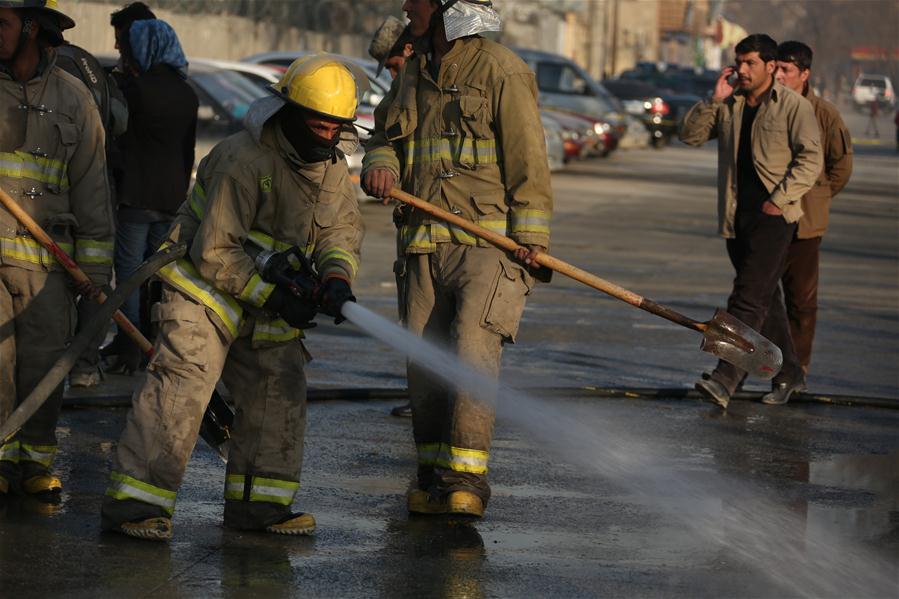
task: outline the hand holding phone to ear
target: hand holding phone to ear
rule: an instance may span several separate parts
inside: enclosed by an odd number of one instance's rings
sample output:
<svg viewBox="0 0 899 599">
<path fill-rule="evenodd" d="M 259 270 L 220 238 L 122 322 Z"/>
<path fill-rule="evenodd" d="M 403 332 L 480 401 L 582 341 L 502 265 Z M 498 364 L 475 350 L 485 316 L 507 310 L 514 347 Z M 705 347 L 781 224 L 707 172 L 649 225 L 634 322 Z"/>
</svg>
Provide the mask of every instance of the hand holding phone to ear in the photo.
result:
<svg viewBox="0 0 899 599">
<path fill-rule="evenodd" d="M 723 101 L 729 97 L 734 93 L 736 84 L 738 77 L 735 66 L 727 66 L 722 69 L 721 74 L 717 80 L 713 94 L 713 100 L 719 102 Z"/>
</svg>

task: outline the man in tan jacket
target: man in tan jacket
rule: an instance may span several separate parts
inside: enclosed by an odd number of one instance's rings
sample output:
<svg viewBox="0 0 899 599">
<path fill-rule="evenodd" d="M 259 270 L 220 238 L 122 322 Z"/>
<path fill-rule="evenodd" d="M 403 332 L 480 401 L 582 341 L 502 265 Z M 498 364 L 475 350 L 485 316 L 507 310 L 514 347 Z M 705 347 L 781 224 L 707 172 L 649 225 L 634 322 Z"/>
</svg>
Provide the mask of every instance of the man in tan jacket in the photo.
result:
<svg viewBox="0 0 899 599">
<path fill-rule="evenodd" d="M 407 61 L 386 98 L 375 111 L 375 131 L 366 147 L 362 178 L 364 190 L 376 197 L 385 197 L 398 180 L 405 191 L 514 239 L 523 247 L 514 257 L 420 211 L 406 210 L 398 233 L 402 254 L 395 267 L 399 277 L 402 317 L 409 330 L 451 348 L 464 360 L 492 376 L 498 375 L 503 344 L 515 340 L 524 305 L 534 281 L 526 266 L 548 245 L 552 197 L 534 73 L 511 51 L 476 34 L 499 28 L 499 19 L 488 0 L 408 0 L 402 5 L 410 21 L 409 29 L 415 39 L 415 55 Z M 448 513 L 480 517 L 491 492 L 486 477 L 495 411 L 490 402 L 440 385 L 412 362 L 407 370 L 418 459 L 418 481 L 407 497 L 409 512 L 428 514 Z"/>
<path fill-rule="evenodd" d="M 797 41 L 788 41 L 778 45 L 776 78 L 779 83 L 802 95 L 811 102 L 819 127 L 825 164 L 813 188 L 802 197 L 803 214 L 799 221 L 796 234 L 789 248 L 782 283 L 789 323 L 789 330 L 780 329 L 773 320 L 767 320 L 761 332 L 777 344 L 781 344 L 786 336 L 791 336 L 803 373 L 802 380 L 792 387 L 777 384 L 762 400 L 766 404 L 776 405 L 786 403 L 793 392 L 804 389 L 811 357 L 816 321 L 820 245 L 828 223 L 831 200 L 847 183 L 851 175 L 853 153 L 850 135 L 835 107 L 815 94 L 808 84 L 813 54 L 809 46 Z"/>
<path fill-rule="evenodd" d="M 111 276 L 114 228 L 106 169 L 103 128 L 96 103 L 83 83 L 57 66 L 55 47 L 63 42 L 61 31 L 75 26 L 72 20 L 57 10 L 56 0 L 0 0 L 0 114 L 0 185 L 81 267 L 95 285 L 107 285 Z M 75 326 L 75 295 L 63 269 L 9 212 L 0 207 L 0 350 L 0 423 L 23 401 L 64 351 Z M 55 431 L 62 399 L 60 386 L 12 440 L 0 446 L 0 496 L 16 489 L 33 495 L 59 493 L 62 482 L 49 471 L 58 448 Z"/>
<path fill-rule="evenodd" d="M 683 118 L 679 138 L 687 144 L 699 145 L 716 137 L 718 141 L 718 186 L 719 232 L 727 241 L 727 250 L 736 273 L 727 308 L 730 313 L 755 330 L 760 330 L 767 317 L 788 327 L 779 285 L 788 251 L 802 213 L 801 199 L 813 186 L 823 165 L 817 122 L 811 106 L 803 97 L 774 81 L 776 42 L 765 34 L 752 34 L 735 46 L 736 66 L 723 68 L 711 98 L 697 103 Z M 726 409 L 731 395 L 747 374 L 726 361 L 720 361 L 711 375 L 698 381 L 695 386 L 707 398 Z M 784 359 L 782 371 L 775 377 L 775 385 L 793 386 L 803 375 L 789 335 L 781 346 Z"/>
<path fill-rule="evenodd" d="M 273 88 L 277 95 L 254 102 L 245 120 L 246 130 L 224 140 L 201 162 L 192 194 L 179 210 L 169 235 L 173 242 L 188 241 L 189 256 L 159 271 L 167 287 L 154 315 L 160 328 L 153 357 L 136 392 L 119 446 L 102 510 L 104 528 L 141 539 L 164 540 L 171 537 L 176 493 L 197 437 L 204 411 L 220 376 L 237 404 L 224 488 L 224 524 L 228 527 L 290 535 L 311 534 L 316 524 L 311 514 L 291 512 L 302 463 L 306 407 L 305 352 L 300 339 L 321 305 L 324 312 L 339 319 L 342 303 L 353 299 L 350 286 L 358 267 L 363 225 L 344 156 L 354 150 L 358 140 L 352 127 L 357 101 L 355 81 L 348 68 L 324 54 L 298 58 Z M 322 281 L 318 303 L 264 277 L 273 254 L 295 246 L 313 262 Z"/>
</svg>

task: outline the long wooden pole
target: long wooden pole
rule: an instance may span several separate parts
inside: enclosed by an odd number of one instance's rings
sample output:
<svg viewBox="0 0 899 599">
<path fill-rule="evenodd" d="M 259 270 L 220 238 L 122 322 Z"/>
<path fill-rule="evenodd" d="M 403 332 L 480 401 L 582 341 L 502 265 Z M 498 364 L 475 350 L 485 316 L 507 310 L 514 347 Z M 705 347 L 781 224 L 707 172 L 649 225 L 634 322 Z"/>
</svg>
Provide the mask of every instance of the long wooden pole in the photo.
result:
<svg viewBox="0 0 899 599">
<path fill-rule="evenodd" d="M 691 319 L 667 307 L 654 302 L 622 287 L 543 252 L 536 255 L 535 261 L 540 265 L 544 266 L 634 306 L 688 328 L 702 332 L 706 331 L 708 324 Z M 514 252 L 522 247 L 510 238 L 480 226 L 460 216 L 444 210 L 397 188 L 393 188 L 388 194 L 393 198 L 460 228 L 481 238 L 502 249 Z"/>
<path fill-rule="evenodd" d="M 34 238 L 53 255 L 56 259 L 77 282 L 82 283 L 91 281 L 70 256 L 65 253 L 59 246 L 27 212 L 4 191 L 0 188 L 0 202 L 15 218 L 20 221 Z M 153 353 L 153 346 L 119 309 L 112 316 L 119 328 L 133 340 L 147 357 L 151 357 Z M 96 297 L 99 303 L 105 302 L 108 296 L 99 289 Z"/>
</svg>

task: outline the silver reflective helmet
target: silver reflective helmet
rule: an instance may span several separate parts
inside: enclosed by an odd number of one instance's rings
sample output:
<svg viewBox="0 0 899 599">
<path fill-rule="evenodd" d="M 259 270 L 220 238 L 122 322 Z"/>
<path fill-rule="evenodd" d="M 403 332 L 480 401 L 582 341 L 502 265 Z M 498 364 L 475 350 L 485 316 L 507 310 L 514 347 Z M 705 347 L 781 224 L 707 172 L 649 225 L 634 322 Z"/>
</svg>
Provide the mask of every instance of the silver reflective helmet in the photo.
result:
<svg viewBox="0 0 899 599">
<path fill-rule="evenodd" d="M 447 40 L 451 41 L 463 37 L 490 31 L 501 31 L 502 27 L 501 19 L 489 0 L 441 0 L 441 4 L 444 8 L 443 17 Z"/>
</svg>

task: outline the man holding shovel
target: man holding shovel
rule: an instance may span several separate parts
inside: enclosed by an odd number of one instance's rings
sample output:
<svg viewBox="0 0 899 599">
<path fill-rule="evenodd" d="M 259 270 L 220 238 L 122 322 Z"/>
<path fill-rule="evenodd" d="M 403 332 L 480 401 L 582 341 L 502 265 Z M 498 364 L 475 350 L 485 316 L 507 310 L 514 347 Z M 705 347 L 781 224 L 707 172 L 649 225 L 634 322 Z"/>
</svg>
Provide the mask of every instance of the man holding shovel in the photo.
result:
<svg viewBox="0 0 899 599">
<path fill-rule="evenodd" d="M 363 189 L 373 197 L 387 197 L 395 184 L 435 205 L 515 240 L 521 247 L 513 256 L 420 210 L 405 210 L 398 234 L 403 254 L 397 264 L 401 314 L 408 329 L 455 351 L 461 358 L 492 375 L 498 375 L 503 344 L 514 341 L 525 302 L 534 280 L 527 268 L 548 245 L 552 198 L 534 74 L 510 50 L 477 35 L 482 32 L 499 30 L 501 21 L 488 0 L 406 0 L 403 5 L 416 49 L 375 114 L 375 131 L 367 146 L 362 176 Z M 491 493 L 486 476 L 495 410 L 489 401 L 440 386 L 412 362 L 407 372 L 418 458 L 417 484 L 406 496 L 410 513 L 481 516 Z"/>
<path fill-rule="evenodd" d="M 789 327 L 779 284 L 785 265 L 785 260 L 802 214 L 801 199 L 812 187 L 822 169 L 823 159 L 817 122 L 811 104 L 800 95 L 774 81 L 778 44 L 766 34 L 752 34 L 736 45 L 736 65 L 723 68 L 710 99 L 699 102 L 684 116 L 679 137 L 685 143 L 698 146 L 711 139 L 718 139 L 719 187 L 719 232 L 727 241 L 728 254 L 736 272 L 726 311 L 754 329 L 759 331 L 767 318 L 786 331 Z M 745 371 L 721 359 L 712 374 L 696 383 L 696 388 L 707 398 L 726 409 L 731 396 L 746 375 Z M 789 389 L 800 384 L 803 374 L 790 337 L 783 339 L 783 367 L 775 383 Z"/>
<path fill-rule="evenodd" d="M 82 82 L 56 66 L 56 46 L 63 42 L 61 31 L 75 26 L 73 20 L 58 11 L 56 0 L 0 0 L 0 93 L 0 187 L 30 218 L 44 228 L 58 245 L 75 258 L 95 286 L 108 283 L 112 267 L 114 227 L 106 173 L 103 128 L 96 103 Z M 74 326 L 74 295 L 64 271 L 8 209 L 0 208 L 0 422 L 4 422 L 64 351 Z M 31 494 L 59 493 L 62 482 L 50 470 L 57 448 L 55 430 L 63 394 L 60 386 L 11 440 L 0 446 L 0 496 L 16 489 Z"/>
</svg>

